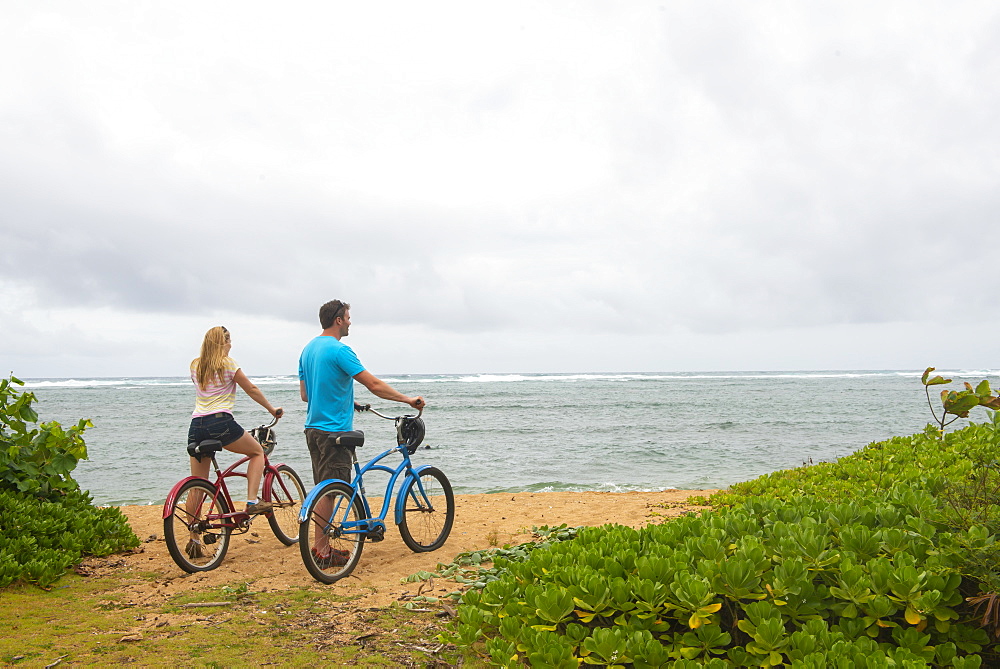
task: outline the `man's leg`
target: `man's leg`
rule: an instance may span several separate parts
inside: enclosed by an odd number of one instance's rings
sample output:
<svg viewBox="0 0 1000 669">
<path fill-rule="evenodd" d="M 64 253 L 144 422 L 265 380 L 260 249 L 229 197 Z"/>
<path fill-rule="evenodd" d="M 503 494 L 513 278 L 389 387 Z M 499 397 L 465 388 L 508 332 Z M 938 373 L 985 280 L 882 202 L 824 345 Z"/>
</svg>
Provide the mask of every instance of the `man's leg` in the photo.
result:
<svg viewBox="0 0 1000 669">
<path fill-rule="evenodd" d="M 329 479 L 338 479 L 350 483 L 352 476 L 354 450 L 332 443 L 339 433 L 330 433 L 310 428 L 305 430 L 313 467 L 314 485 Z M 325 533 L 330 516 L 333 510 L 331 501 L 326 497 L 320 497 L 314 506 L 314 513 L 324 521 L 314 523 L 315 519 L 309 519 L 313 524 L 313 548 L 319 556 L 326 556 L 330 553 L 329 538 Z"/>
</svg>

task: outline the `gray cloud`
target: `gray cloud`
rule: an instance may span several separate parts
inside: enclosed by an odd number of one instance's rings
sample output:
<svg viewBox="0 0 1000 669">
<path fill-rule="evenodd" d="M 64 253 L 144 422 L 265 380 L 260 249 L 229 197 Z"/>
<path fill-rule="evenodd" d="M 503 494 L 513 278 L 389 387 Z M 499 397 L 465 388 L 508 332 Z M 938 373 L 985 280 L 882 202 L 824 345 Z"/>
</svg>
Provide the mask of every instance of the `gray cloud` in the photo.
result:
<svg viewBox="0 0 1000 669">
<path fill-rule="evenodd" d="M 1000 133 L 996 126 L 1000 20 L 990 5 L 932 6 L 851 4 L 775 8 L 726 2 L 691 5 L 582 5 L 569 17 L 557 5 L 516 4 L 490 8 L 445 4 L 380 13 L 319 5 L 276 11 L 264 5 L 198 7 L 202 20 L 191 22 L 184 7 L 107 9 L 59 2 L 13 10 L 0 56 L 13 65 L 0 74 L 0 282 L 19 294 L 0 303 L 5 325 L 0 344 L 22 350 L 46 331 L 49 318 L 68 318 L 93 346 L 72 349 L 81 360 L 113 357 L 114 335 L 86 310 L 152 316 L 165 327 L 222 314 L 258 315 L 312 328 L 318 303 L 337 296 L 353 302 L 371 327 L 421 329 L 447 340 L 473 364 L 483 341 L 531 331 L 541 341 L 574 341 L 580 332 L 639 343 L 645 337 L 729 337 L 802 328 L 885 327 L 959 319 L 1000 320 L 1000 304 L 981 274 L 991 265 Z M 732 365 L 727 357 L 705 355 L 702 365 Z"/>
</svg>

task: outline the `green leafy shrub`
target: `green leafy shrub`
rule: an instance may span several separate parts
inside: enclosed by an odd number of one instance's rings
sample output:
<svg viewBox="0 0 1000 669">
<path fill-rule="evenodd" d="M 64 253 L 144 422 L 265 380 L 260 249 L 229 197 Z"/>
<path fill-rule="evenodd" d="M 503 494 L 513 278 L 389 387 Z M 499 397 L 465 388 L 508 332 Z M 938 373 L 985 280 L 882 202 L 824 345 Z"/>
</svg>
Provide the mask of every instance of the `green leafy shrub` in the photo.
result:
<svg viewBox="0 0 1000 669">
<path fill-rule="evenodd" d="M 105 555 L 137 546 L 139 541 L 118 508 L 95 508 L 88 493 L 81 490 L 70 474 L 80 459 L 88 457 L 82 435 L 91 422 L 84 419 L 66 431 L 56 422 L 44 423 L 37 427 L 30 427 L 39 419 L 32 405 L 35 395 L 17 390 L 24 383 L 12 376 L 0 381 L 0 588 L 19 580 L 46 587 L 58 580 L 68 567 L 78 563 L 84 555 Z"/>
<path fill-rule="evenodd" d="M 84 555 L 106 555 L 139 545 L 139 541 L 118 508 L 111 507 L 101 508 L 94 507 L 87 492 L 72 491 L 56 501 L 45 501 L 26 494 L 8 490 L 0 490 L 0 588 L 20 579 L 46 588 L 59 579 L 67 568 L 79 563 Z"/>
<path fill-rule="evenodd" d="M 981 406 L 995 410 L 1000 409 L 1000 397 L 993 395 L 988 380 L 982 380 L 975 388 L 969 383 L 964 383 L 965 390 L 957 391 L 946 389 L 942 390 L 940 394 L 942 412 L 940 417 L 930 399 L 930 387 L 948 384 L 953 381 L 939 376 L 930 377 L 930 373 L 934 371 L 935 367 L 928 367 L 923 374 L 921 380 L 924 386 L 929 408 L 942 431 L 948 425 L 961 418 L 966 418 L 974 407 Z M 949 415 L 953 416 L 952 420 L 947 420 Z"/>
<path fill-rule="evenodd" d="M 922 519 L 935 502 L 928 494 L 897 487 L 878 501 L 831 504 L 809 498 L 752 500 L 741 507 L 686 517 L 637 530 L 621 526 L 582 529 L 576 539 L 531 552 L 523 562 L 496 561 L 502 576 L 464 595 L 451 641 L 468 646 L 489 639 L 482 647 L 497 665 L 572 666 L 574 661 L 605 666 L 685 666 L 691 660 L 694 666 L 836 666 L 853 658 L 880 657 L 897 667 L 902 660 L 946 666 L 979 666 L 977 654 L 990 640 L 984 631 L 960 618 L 962 576 L 958 572 L 963 546 L 994 541 L 981 530 L 960 538 Z"/>
<path fill-rule="evenodd" d="M 93 426 L 89 420 L 83 419 L 76 425 L 64 430 L 58 422 L 43 423 L 36 427 L 28 427 L 37 422 L 38 416 L 31 404 L 37 400 L 32 392 L 19 392 L 15 386 L 23 386 L 23 382 L 12 376 L 8 379 L 0 379 L 0 488 L 14 489 L 44 498 L 79 488 L 70 475 L 80 459 L 87 459 L 87 451 L 82 435 L 86 428 Z"/>
<path fill-rule="evenodd" d="M 496 556 L 489 582 L 465 593 L 447 640 L 482 653 L 498 666 L 576 666 L 580 663 L 607 666 L 980 667 L 984 658 L 996 663 L 995 644 L 980 624 L 999 633 L 1000 536 L 1000 414 L 990 413 L 990 421 L 947 434 L 932 424 L 922 433 L 874 443 L 840 461 L 777 472 L 735 486 L 706 500 L 717 510 L 637 530 L 616 526 L 581 529 L 577 538 L 522 555 Z M 987 608 L 981 622 L 970 601 Z"/>
<path fill-rule="evenodd" d="M 1000 413 L 991 411 L 990 422 L 974 423 L 952 433 L 942 434 L 933 426 L 928 426 L 925 432 L 906 437 L 896 437 L 869 445 L 859 451 L 836 462 L 774 472 L 751 481 L 739 483 L 710 497 L 708 503 L 717 507 L 741 505 L 756 499 L 789 499 L 800 495 L 831 502 L 847 499 L 870 499 L 891 483 L 916 487 L 932 495 L 937 502 L 925 510 L 928 520 L 959 532 L 961 536 L 977 527 L 991 536 L 1000 533 Z M 1000 545 L 990 544 L 985 546 L 966 546 L 961 572 L 978 583 L 981 592 L 1000 593 Z"/>
<path fill-rule="evenodd" d="M 489 582 L 498 578 L 505 570 L 496 563 L 507 564 L 525 560 L 531 551 L 547 548 L 555 542 L 566 541 L 574 539 L 581 528 L 563 524 L 554 527 L 546 526 L 532 527 L 532 540 L 521 544 L 463 552 L 457 555 L 452 562 L 446 565 L 439 564 L 435 573 L 424 572 L 411 576 L 409 580 L 425 580 L 436 577 L 448 578 L 462 584 L 478 588 L 482 588 Z M 484 563 L 492 565 L 485 568 Z"/>
<path fill-rule="evenodd" d="M 852 454 L 831 462 L 774 472 L 750 481 L 734 484 L 727 490 L 712 495 L 707 502 L 716 507 L 739 505 L 751 499 L 766 497 L 781 499 L 802 495 L 830 501 L 836 501 L 849 497 L 868 496 L 899 483 L 915 486 L 934 494 L 940 494 L 957 485 L 966 485 L 991 472 L 990 479 L 994 479 L 1000 459 L 1000 413 L 991 412 L 991 421 L 980 424 L 975 423 L 954 432 L 942 434 L 937 427 L 929 424 L 923 433 L 875 442 Z M 995 500 L 979 499 L 980 512 L 996 511 Z M 1000 530 L 1000 525 L 990 529 Z"/>
</svg>

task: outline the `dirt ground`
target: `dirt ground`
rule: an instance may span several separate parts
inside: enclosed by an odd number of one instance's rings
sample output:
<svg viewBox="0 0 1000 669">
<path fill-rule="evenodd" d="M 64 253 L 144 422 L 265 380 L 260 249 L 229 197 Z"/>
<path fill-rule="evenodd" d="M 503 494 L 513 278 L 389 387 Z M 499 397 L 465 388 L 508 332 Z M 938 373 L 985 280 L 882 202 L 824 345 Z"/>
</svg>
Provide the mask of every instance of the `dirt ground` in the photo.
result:
<svg viewBox="0 0 1000 669">
<path fill-rule="evenodd" d="M 134 608 L 139 612 L 132 627 L 121 630 L 123 643 L 171 635 L 190 626 L 225 624 L 232 615 L 227 606 L 217 607 L 222 585 L 257 593 L 303 588 L 319 594 L 327 609 L 318 619 L 314 612 L 304 621 L 283 617 L 283 624 L 307 628 L 321 660 L 325 647 L 351 645 L 376 648 L 402 666 L 438 666 L 437 654 L 444 646 L 435 640 L 444 619 L 455 611 L 446 603 L 416 609 L 427 611 L 420 643 L 398 641 L 375 622 L 384 609 L 417 596 L 442 596 L 462 588 L 453 581 L 439 578 L 428 582 L 406 582 L 407 577 L 422 571 L 433 572 L 439 564 L 450 564 L 459 553 L 530 541 L 532 526 L 592 526 L 615 523 L 638 527 L 701 509 L 685 503 L 690 496 L 713 494 L 715 490 L 609 493 L 598 492 L 508 493 L 456 496 L 456 520 L 447 543 L 434 553 L 411 553 L 391 524 L 382 543 L 366 543 L 360 562 L 352 575 L 328 586 L 315 581 L 302 565 L 298 545 L 287 547 L 277 541 L 264 517 L 257 518 L 248 533 L 233 536 L 226 558 L 216 570 L 189 575 L 174 564 L 163 540 L 162 506 L 127 506 L 122 508 L 142 544 L 131 552 L 86 560 L 76 571 L 85 576 L 119 575 L 121 586 L 107 595 L 109 606 Z M 154 611 L 177 594 L 196 595 L 181 610 L 170 613 Z M 249 605 L 255 619 L 265 626 L 277 612 L 256 611 Z M 430 658 L 415 664 L 413 657 Z"/>
<path fill-rule="evenodd" d="M 433 571 L 439 563 L 448 564 L 461 552 L 529 541 L 531 527 L 547 525 L 592 526 L 615 522 L 636 527 L 698 509 L 684 504 L 691 495 L 710 495 L 715 490 L 689 491 L 672 490 L 660 492 L 638 492 L 620 493 L 592 492 L 506 493 L 456 496 L 456 521 L 447 543 L 435 552 L 419 554 L 409 551 L 391 524 L 383 542 L 366 544 L 359 564 L 351 576 L 330 585 L 320 584 L 309 575 L 302 563 L 297 544 L 287 548 L 275 538 L 263 516 L 256 520 L 249 533 L 233 536 L 231 547 L 223 563 L 216 570 L 188 575 L 174 564 L 163 541 L 162 506 L 131 506 L 121 507 L 139 538 L 145 542 L 132 553 L 91 560 L 82 565 L 81 573 L 131 572 L 143 578 L 128 578 L 118 595 L 126 605 L 154 606 L 179 593 L 203 590 L 207 592 L 220 586 L 246 583 L 254 591 L 281 590 L 296 587 L 319 588 L 339 598 L 348 597 L 357 608 L 380 608 L 415 595 L 422 584 L 404 582 L 405 578 L 420 571 Z M 457 589 L 455 582 L 440 581 L 430 590 L 424 585 L 421 595 L 443 594 Z"/>
</svg>

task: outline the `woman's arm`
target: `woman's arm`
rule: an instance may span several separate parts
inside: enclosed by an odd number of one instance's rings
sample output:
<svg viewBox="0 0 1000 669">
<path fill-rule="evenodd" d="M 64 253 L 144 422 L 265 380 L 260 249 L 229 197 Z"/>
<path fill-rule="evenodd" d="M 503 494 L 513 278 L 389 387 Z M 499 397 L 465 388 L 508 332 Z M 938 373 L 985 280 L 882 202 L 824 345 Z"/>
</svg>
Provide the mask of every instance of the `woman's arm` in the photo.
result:
<svg viewBox="0 0 1000 669">
<path fill-rule="evenodd" d="M 252 383 L 241 369 L 238 369 L 234 377 L 237 384 L 245 391 L 248 396 L 267 410 L 273 417 L 280 417 L 283 412 L 282 408 L 274 408 L 268 401 L 260 389 Z"/>
</svg>

